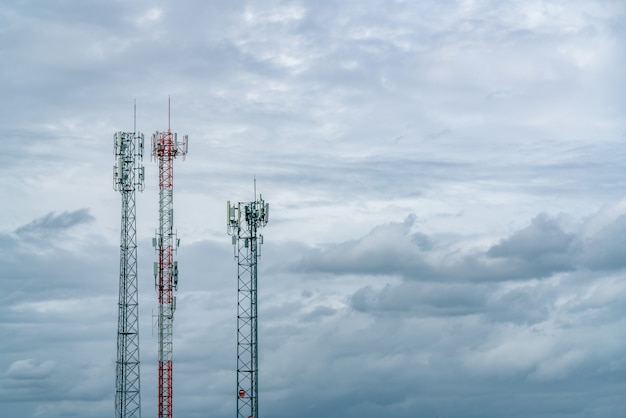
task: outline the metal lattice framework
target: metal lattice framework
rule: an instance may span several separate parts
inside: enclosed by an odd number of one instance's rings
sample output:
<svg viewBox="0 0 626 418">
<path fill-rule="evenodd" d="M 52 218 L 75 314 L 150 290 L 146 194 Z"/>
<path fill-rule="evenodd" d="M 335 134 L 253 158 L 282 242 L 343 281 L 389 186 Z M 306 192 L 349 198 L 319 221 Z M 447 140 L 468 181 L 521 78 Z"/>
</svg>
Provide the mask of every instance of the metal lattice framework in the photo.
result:
<svg viewBox="0 0 626 418">
<path fill-rule="evenodd" d="M 176 306 L 175 294 L 178 284 L 178 263 L 172 259 L 179 243 L 173 228 L 173 162 L 177 155 L 185 156 L 187 152 L 188 140 L 186 134 L 179 143 L 176 133 L 172 133 L 169 127 L 167 132 L 156 132 L 152 137 L 152 156 L 158 162 L 159 180 L 159 228 L 153 241 L 153 245 L 156 249 L 158 260 L 155 264 L 155 287 L 158 294 L 158 418 L 172 418 L 173 372 L 172 368 L 173 334 L 173 317 Z"/>
<path fill-rule="evenodd" d="M 227 216 L 228 234 L 232 235 L 235 248 L 235 258 L 238 263 L 238 293 L 237 328 L 237 418 L 258 418 L 258 334 L 257 323 L 258 319 L 257 300 L 257 260 L 260 255 L 260 245 L 263 241 L 263 235 L 257 235 L 258 231 L 268 223 L 269 206 L 260 196 L 256 201 L 244 203 L 240 202 L 236 205 L 231 206 L 230 202 L 227 203 Z"/>
<path fill-rule="evenodd" d="M 115 418 L 141 418 L 140 400 L 140 372 L 138 308 L 137 257 L 136 226 L 136 190 L 144 191 L 144 168 L 140 162 L 143 158 L 144 136 L 138 133 L 117 132 L 114 136 L 114 151 L 117 162 L 114 168 L 113 183 L 115 191 L 120 191 L 122 199 L 120 261 L 116 373 Z"/>
</svg>

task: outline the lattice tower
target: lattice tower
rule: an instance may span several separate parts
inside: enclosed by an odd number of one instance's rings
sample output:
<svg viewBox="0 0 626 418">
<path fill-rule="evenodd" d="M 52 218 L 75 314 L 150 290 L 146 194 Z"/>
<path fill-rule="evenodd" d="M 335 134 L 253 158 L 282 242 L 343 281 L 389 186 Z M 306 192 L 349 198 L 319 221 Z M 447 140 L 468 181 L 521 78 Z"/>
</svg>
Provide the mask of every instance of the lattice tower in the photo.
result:
<svg viewBox="0 0 626 418">
<path fill-rule="evenodd" d="M 264 237 L 257 232 L 268 223 L 269 205 L 260 197 L 252 202 L 240 202 L 234 206 L 227 202 L 227 220 L 228 232 L 232 237 L 234 248 L 235 259 L 238 265 L 237 336 L 237 390 L 236 394 L 237 418 L 258 418 L 258 348 L 257 269 L 257 262 L 260 255 L 260 247 Z"/>
<path fill-rule="evenodd" d="M 153 245 L 156 249 L 158 260 L 154 265 L 155 281 L 155 286 L 158 296 L 158 313 L 157 317 L 158 327 L 158 418 L 171 418 L 173 410 L 172 406 L 173 386 L 172 354 L 173 350 L 173 318 L 176 307 L 176 299 L 175 295 L 178 285 L 178 264 L 173 258 L 178 247 L 179 241 L 173 227 L 173 161 L 179 155 L 184 157 L 187 153 L 188 139 L 186 134 L 179 143 L 176 133 L 171 132 L 168 121 L 168 132 L 156 132 L 152 137 L 152 157 L 158 162 L 159 180 L 159 227 L 153 240 Z"/>
<path fill-rule="evenodd" d="M 120 191 L 122 200 L 121 225 L 120 266 L 118 312 L 115 411 L 115 418 L 141 418 L 140 400 L 140 369 L 138 311 L 137 254 L 136 229 L 136 190 L 144 191 L 144 168 L 140 162 L 143 157 L 144 137 L 141 133 L 117 132 L 114 136 L 114 152 L 116 159 L 113 178 L 114 190 Z"/>
</svg>

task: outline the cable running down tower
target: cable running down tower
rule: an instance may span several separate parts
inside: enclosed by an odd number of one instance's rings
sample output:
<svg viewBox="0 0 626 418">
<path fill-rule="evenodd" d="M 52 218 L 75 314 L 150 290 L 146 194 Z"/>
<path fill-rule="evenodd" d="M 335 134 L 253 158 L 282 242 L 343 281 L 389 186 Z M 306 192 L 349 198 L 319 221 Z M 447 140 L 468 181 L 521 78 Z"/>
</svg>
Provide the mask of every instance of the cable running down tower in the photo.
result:
<svg viewBox="0 0 626 418">
<path fill-rule="evenodd" d="M 154 264 L 155 286 L 158 296 L 158 418 L 172 418 L 172 396 L 173 392 L 172 381 L 173 317 L 176 306 L 175 294 L 178 284 L 178 263 L 172 259 L 179 244 L 173 225 L 173 161 L 179 155 L 186 156 L 188 148 L 188 138 L 186 134 L 180 143 L 176 133 L 172 133 L 169 126 L 169 100 L 168 103 L 168 132 L 156 132 L 152 137 L 152 157 L 158 162 L 159 180 L 159 228 L 153 241 L 159 260 Z"/>
<path fill-rule="evenodd" d="M 267 225 L 270 205 L 265 203 L 261 195 L 257 200 L 255 191 L 255 202 L 240 202 L 232 207 L 229 200 L 227 204 L 227 232 L 231 235 L 238 267 L 237 350 L 237 418 L 258 418 L 258 360 L 257 327 L 257 260 L 260 255 L 260 246 L 263 242 L 263 235 L 257 235 L 258 230 Z"/>
<path fill-rule="evenodd" d="M 121 227 L 120 264 L 117 345 L 115 411 L 115 418 L 140 418 L 140 367 L 139 344 L 138 309 L 137 256 L 136 227 L 136 190 L 144 191 L 144 168 L 140 162 L 143 158 L 144 140 L 143 134 L 135 132 L 116 132 L 114 136 L 114 152 L 116 159 L 113 175 L 113 188 L 121 193 L 122 201 Z"/>
</svg>

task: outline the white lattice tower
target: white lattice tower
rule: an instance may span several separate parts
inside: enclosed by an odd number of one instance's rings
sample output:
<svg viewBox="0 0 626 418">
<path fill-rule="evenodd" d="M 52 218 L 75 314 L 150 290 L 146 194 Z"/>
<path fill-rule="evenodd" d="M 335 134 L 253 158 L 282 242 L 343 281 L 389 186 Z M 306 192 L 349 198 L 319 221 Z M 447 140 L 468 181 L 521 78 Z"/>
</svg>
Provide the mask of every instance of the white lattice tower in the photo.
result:
<svg viewBox="0 0 626 418">
<path fill-rule="evenodd" d="M 136 190 L 144 191 L 144 169 L 140 162 L 143 158 L 144 138 L 140 133 L 117 132 L 114 136 L 114 151 L 116 159 L 113 178 L 114 190 L 120 191 L 122 199 L 119 290 L 116 373 L 115 418 L 141 418 L 140 400 L 140 373 L 137 270 L 136 215 Z"/>
</svg>

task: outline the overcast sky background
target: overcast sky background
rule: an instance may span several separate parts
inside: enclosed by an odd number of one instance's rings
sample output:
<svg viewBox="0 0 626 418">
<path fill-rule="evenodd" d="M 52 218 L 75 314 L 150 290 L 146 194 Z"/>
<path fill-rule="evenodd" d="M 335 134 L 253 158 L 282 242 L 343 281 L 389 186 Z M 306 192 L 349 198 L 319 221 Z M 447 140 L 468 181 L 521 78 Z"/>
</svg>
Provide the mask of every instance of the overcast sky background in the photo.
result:
<svg viewBox="0 0 626 418">
<path fill-rule="evenodd" d="M 8 417 L 111 417 L 113 412 L 121 199 L 112 188 L 113 132 L 133 130 L 133 99 L 137 100 L 137 129 L 147 135 L 167 128 L 167 97 L 171 95 L 171 130 L 190 136 L 187 160 L 175 160 L 175 222 L 180 238 L 180 280 L 174 335 L 174 414 L 183 418 L 235 416 L 236 266 L 226 228 L 225 201 L 253 200 L 253 175 L 271 210 L 259 267 L 260 415 L 266 417 L 437 417 L 492 418 L 621 417 L 626 416 L 626 117 L 626 5 L 622 0 L 416 1 L 152 1 L 4 0 L 0 5 L 0 219 L 0 415 Z M 157 340 L 151 326 L 158 301 L 153 287 L 151 239 L 157 226 L 158 192 L 156 164 L 145 157 L 147 188 L 137 199 L 139 254 L 142 411 L 145 417 L 156 416 Z"/>
</svg>

